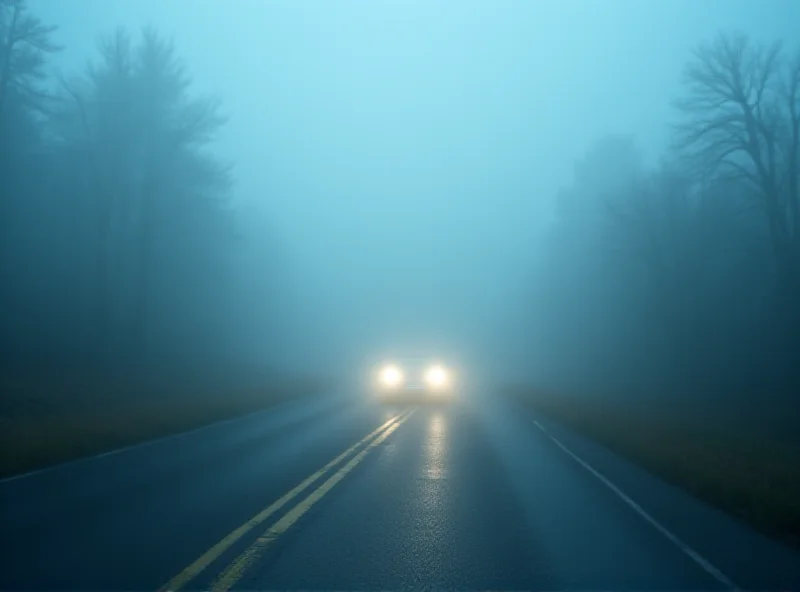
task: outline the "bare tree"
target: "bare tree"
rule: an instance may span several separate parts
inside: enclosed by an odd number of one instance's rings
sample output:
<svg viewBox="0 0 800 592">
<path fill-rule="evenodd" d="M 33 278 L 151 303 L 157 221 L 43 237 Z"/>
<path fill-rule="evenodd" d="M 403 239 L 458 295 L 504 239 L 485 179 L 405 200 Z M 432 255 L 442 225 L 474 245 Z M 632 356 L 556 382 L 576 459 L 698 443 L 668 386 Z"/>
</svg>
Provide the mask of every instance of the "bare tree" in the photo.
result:
<svg viewBox="0 0 800 592">
<path fill-rule="evenodd" d="M 677 127 L 679 146 L 693 166 L 695 173 L 704 176 L 728 176 L 748 184 L 767 220 L 778 274 L 778 289 L 782 304 L 783 321 L 793 326 L 799 318 L 797 304 L 800 294 L 800 196 L 797 191 L 800 172 L 800 48 L 789 57 L 780 43 L 764 46 L 754 45 L 743 33 L 720 34 L 712 43 L 698 47 L 685 72 L 686 96 L 676 104 L 684 118 Z"/>
</svg>

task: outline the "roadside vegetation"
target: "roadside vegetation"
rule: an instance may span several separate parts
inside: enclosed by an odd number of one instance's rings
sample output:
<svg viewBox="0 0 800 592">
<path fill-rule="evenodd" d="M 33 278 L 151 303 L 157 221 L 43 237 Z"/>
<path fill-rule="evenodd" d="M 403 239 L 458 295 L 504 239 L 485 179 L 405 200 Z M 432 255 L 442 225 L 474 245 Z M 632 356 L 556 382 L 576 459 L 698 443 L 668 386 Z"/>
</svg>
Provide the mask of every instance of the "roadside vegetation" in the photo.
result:
<svg viewBox="0 0 800 592">
<path fill-rule="evenodd" d="M 668 132 L 670 147 L 661 154 L 644 154 L 634 137 L 614 134 L 599 141 L 575 167 L 574 180 L 557 196 L 554 220 L 542 244 L 534 289 L 530 358 L 540 391 L 567 394 L 561 397 L 529 396 L 530 404 L 757 527 L 797 546 L 800 540 L 800 260 L 800 46 L 757 42 L 740 33 L 722 33 L 688 54 L 681 88 L 674 97 Z"/>
<path fill-rule="evenodd" d="M 276 366 L 273 355 L 283 347 L 277 320 L 281 319 L 285 283 L 267 220 L 247 205 L 232 206 L 234 200 L 253 203 L 251 197 L 237 193 L 232 165 L 216 151 L 216 140 L 226 127 L 226 114 L 219 99 L 195 90 L 189 71 L 173 42 L 153 29 L 86 32 L 102 37 L 85 67 L 69 71 L 56 66 L 55 59 L 71 49 L 57 45 L 57 28 L 41 21 L 27 0 L 0 0 L 0 193 L 0 473 L 8 474 L 100 451 L 254 410 L 309 390 L 304 380 L 280 379 L 263 369 Z M 210 367 L 228 380 L 207 380 Z"/>
<path fill-rule="evenodd" d="M 2 385 L 3 395 L 0 405 L 0 478 L 119 448 L 263 410 L 281 403 L 316 395 L 326 387 L 320 380 L 312 378 L 282 378 L 267 375 L 255 380 L 252 376 L 245 380 L 222 379 L 190 380 L 160 380 L 155 387 L 122 381 L 100 385 L 84 377 L 58 383 L 30 380 L 5 381 Z"/>
<path fill-rule="evenodd" d="M 556 197 L 554 219 L 543 238 L 532 299 L 531 361 L 540 380 L 566 392 L 603 389 L 636 401 L 647 400 L 664 408 L 689 407 L 774 419 L 778 428 L 800 436 L 800 155 L 800 48 L 759 44 L 740 34 L 721 34 L 690 55 L 681 92 L 677 96 L 669 129 L 672 149 L 646 158 L 633 137 L 612 135 L 598 142 L 575 167 L 574 180 Z"/>
</svg>

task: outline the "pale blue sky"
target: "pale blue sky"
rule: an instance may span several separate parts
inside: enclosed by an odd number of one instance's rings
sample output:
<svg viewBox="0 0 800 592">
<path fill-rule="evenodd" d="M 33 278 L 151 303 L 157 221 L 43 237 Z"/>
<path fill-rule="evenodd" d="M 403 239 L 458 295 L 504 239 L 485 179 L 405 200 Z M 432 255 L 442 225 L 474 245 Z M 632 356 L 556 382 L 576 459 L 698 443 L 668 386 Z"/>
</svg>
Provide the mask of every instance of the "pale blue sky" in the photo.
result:
<svg viewBox="0 0 800 592">
<path fill-rule="evenodd" d="M 634 133 L 651 157 L 663 146 L 680 73 L 692 47 L 723 29 L 741 29 L 760 39 L 798 38 L 800 0 L 556 0 L 415 1 L 126 0 L 33 0 L 30 5 L 45 21 L 61 26 L 56 39 L 68 48 L 57 60 L 63 71 L 78 69 L 93 52 L 97 36 L 120 25 L 136 28 L 149 23 L 174 39 L 200 90 L 221 96 L 230 120 L 218 149 L 236 164 L 236 199 L 264 205 L 291 261 L 305 306 L 308 327 L 327 327 L 328 339 L 314 339 L 314 347 L 327 352 L 349 334 L 360 335 L 363 343 L 387 340 L 395 327 L 424 327 L 448 340 L 471 339 L 480 334 L 488 344 L 512 330 L 524 299 L 523 290 L 539 231 L 546 224 L 550 199 L 570 178 L 573 164 L 594 140 L 608 133 Z M 294 347 L 313 347 L 302 339 Z"/>
</svg>

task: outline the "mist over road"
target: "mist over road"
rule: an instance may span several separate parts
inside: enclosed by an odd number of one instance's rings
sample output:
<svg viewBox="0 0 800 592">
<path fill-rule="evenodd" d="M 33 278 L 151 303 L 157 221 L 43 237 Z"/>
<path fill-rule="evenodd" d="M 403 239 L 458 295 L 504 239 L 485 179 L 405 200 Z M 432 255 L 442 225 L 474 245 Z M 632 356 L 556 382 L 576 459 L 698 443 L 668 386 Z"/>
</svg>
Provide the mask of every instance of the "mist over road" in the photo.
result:
<svg viewBox="0 0 800 592">
<path fill-rule="evenodd" d="M 0 590 L 263 589 L 389 589 L 431 587 L 467 589 L 709 589 L 789 589 L 800 585 L 800 563 L 796 553 L 769 541 L 587 441 L 541 419 L 514 412 L 501 400 L 473 396 L 450 406 L 385 407 L 349 394 L 339 394 L 293 403 L 184 434 L 0 482 Z"/>
<path fill-rule="evenodd" d="M 0 481 L 0 590 L 187 590 L 443 588 L 561 590 L 800 590 L 800 73 L 799 0 L 612 0 L 267 2 L 263 0 L 0 0 L 0 474 L 7 475 L 96 452 L 104 454 Z M 382 406 L 344 383 L 367 384 L 379 364 L 408 356 L 433 359 L 425 385 L 404 381 L 405 367 L 392 369 L 386 386 L 441 388 L 451 382 L 469 387 L 452 407 Z M 123 449 L 112 448 L 224 419 L 228 421 Z"/>
</svg>

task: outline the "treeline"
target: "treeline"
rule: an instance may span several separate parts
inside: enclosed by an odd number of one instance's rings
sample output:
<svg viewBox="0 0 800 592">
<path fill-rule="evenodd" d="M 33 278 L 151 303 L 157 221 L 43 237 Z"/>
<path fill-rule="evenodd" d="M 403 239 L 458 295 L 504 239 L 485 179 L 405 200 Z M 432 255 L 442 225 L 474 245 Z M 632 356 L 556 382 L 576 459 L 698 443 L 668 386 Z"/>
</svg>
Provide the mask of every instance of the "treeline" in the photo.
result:
<svg viewBox="0 0 800 592">
<path fill-rule="evenodd" d="M 626 395 L 634 400 L 708 409 L 712 414 L 770 412 L 774 418 L 798 418 L 800 383 L 800 70 L 800 49 L 756 44 L 740 33 L 724 34 L 697 49 L 686 67 L 682 92 L 675 102 L 674 145 L 653 167 L 645 165 L 633 138 L 618 136 L 604 138 L 576 165 L 573 185 L 558 195 L 556 218 L 539 265 L 536 348 L 541 376 L 556 387 Z"/>
<path fill-rule="evenodd" d="M 171 42 L 150 28 L 137 35 L 121 30 L 104 37 L 97 54 L 83 72 L 55 77 L 48 61 L 62 49 L 53 42 L 55 28 L 40 21 L 23 0 L 0 0 L 0 338 L 3 369 L 49 374 L 63 369 L 115 374 L 179 364 L 195 367 L 237 356 L 244 327 L 250 336 L 263 320 L 267 305 L 258 313 L 237 307 L 237 285 L 254 282 L 240 255 L 244 240 L 230 204 L 232 185 L 230 168 L 210 151 L 225 120 L 217 100 L 193 94 L 187 71 Z"/>
</svg>

